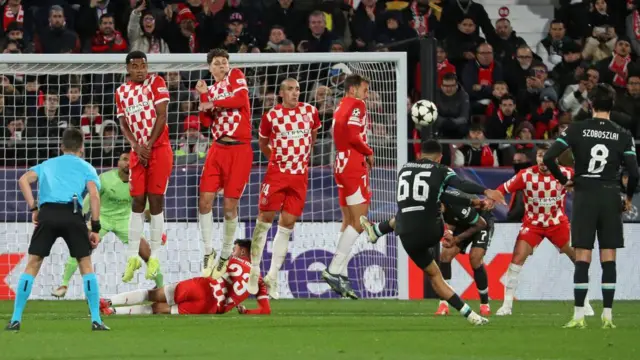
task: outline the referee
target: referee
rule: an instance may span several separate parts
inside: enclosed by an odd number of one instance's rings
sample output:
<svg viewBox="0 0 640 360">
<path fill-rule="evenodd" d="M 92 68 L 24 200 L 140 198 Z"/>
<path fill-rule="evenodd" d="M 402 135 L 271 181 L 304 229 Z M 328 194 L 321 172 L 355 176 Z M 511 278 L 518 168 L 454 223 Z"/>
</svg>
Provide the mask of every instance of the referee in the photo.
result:
<svg viewBox="0 0 640 360">
<path fill-rule="evenodd" d="M 99 217 L 100 202 L 99 193 L 100 182 L 95 169 L 87 162 L 82 159 L 84 135 L 80 130 L 72 128 L 64 131 L 62 138 L 62 147 L 63 155 L 48 160 L 29 169 L 19 180 L 20 189 L 32 213 L 32 220 L 35 226 L 28 250 L 29 256 L 25 272 L 21 275 L 18 283 L 13 315 L 5 330 L 12 331 L 19 331 L 23 312 L 31 292 L 34 280 L 40 269 L 44 258 L 48 256 L 57 238 L 62 237 L 67 245 L 71 256 L 77 259 L 83 280 L 84 290 L 91 314 L 92 330 L 99 331 L 110 329 L 101 321 L 99 306 L 99 288 L 96 276 L 93 272 L 91 257 L 92 248 L 98 245 L 100 228 Z M 83 218 L 80 200 L 87 191 L 89 195 L 91 204 L 91 233 L 89 233 Z M 36 180 L 39 184 L 39 204 L 35 202 L 31 186 Z"/>
</svg>

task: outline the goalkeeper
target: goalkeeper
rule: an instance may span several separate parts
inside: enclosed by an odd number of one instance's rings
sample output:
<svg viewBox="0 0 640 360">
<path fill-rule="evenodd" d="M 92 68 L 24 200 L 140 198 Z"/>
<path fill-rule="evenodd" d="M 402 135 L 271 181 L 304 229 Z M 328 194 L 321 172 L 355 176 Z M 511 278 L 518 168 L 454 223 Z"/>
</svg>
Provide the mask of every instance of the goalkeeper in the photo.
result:
<svg viewBox="0 0 640 360">
<path fill-rule="evenodd" d="M 123 153 L 120 157 L 118 163 L 118 168 L 104 172 L 99 176 L 102 186 L 100 190 L 101 205 L 100 206 L 100 222 L 102 226 L 99 235 L 101 238 L 111 231 L 126 247 L 128 244 L 128 232 L 130 211 L 132 199 L 129 193 L 129 153 Z M 52 292 L 52 296 L 60 298 L 64 297 L 68 289 L 68 285 L 71 278 L 78 268 L 78 264 L 76 259 L 70 257 L 65 265 L 63 276 L 62 284 Z M 142 236 L 138 255 L 147 263 L 150 255 L 150 246 Z M 163 287 L 163 276 L 159 270 L 154 280 L 157 288 Z M 88 196 L 84 199 L 83 212 L 90 212 Z M 166 238 L 163 234 L 163 245 Z"/>
</svg>

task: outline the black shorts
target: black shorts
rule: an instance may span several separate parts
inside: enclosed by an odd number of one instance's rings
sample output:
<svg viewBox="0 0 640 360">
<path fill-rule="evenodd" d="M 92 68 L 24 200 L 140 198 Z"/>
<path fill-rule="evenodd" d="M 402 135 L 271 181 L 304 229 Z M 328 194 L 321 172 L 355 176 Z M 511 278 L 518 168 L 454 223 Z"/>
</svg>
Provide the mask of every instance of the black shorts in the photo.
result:
<svg viewBox="0 0 640 360">
<path fill-rule="evenodd" d="M 436 255 L 431 251 L 439 244 L 444 232 L 444 227 L 442 222 L 436 220 L 430 225 L 426 225 L 422 228 L 418 230 L 409 232 L 405 234 L 399 235 L 399 237 L 404 248 L 408 255 L 419 268 L 424 269 L 434 261 Z"/>
<path fill-rule="evenodd" d="M 576 190 L 573 199 L 573 205 L 571 225 L 571 246 L 576 248 L 589 249 L 593 249 L 597 234 L 598 244 L 599 249 L 615 249 L 624 247 L 622 214 L 623 210 L 623 206 L 618 187 L 603 186 L 598 191 Z"/>
<path fill-rule="evenodd" d="M 494 228 L 493 219 L 487 220 L 487 227 L 484 229 L 477 232 L 467 239 L 455 245 L 460 249 L 460 253 L 465 254 L 467 249 L 471 244 L 471 248 L 480 248 L 486 251 L 490 245 L 494 232 Z M 458 233 L 454 231 L 454 235 L 458 235 Z"/>
<path fill-rule="evenodd" d="M 38 216 L 38 223 L 31 238 L 30 245 L 28 251 L 29 254 L 44 257 L 49 256 L 51 249 L 58 238 L 63 238 L 67 245 L 71 256 L 78 259 L 91 255 L 92 249 L 89 241 L 88 230 L 80 209 L 74 214 L 73 205 L 67 204 L 58 204 L 48 203 L 41 206 Z"/>
</svg>

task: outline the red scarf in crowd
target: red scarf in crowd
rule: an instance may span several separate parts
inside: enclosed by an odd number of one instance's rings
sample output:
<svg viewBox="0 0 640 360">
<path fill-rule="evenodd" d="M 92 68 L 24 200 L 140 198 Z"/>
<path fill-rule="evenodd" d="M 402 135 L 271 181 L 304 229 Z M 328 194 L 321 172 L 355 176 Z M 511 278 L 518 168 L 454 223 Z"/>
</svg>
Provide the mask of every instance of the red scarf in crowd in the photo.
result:
<svg viewBox="0 0 640 360">
<path fill-rule="evenodd" d="M 626 87 L 627 83 L 628 71 L 628 65 L 631 60 L 630 56 L 623 58 L 618 55 L 614 55 L 614 56 L 609 66 L 609 70 L 614 73 L 613 84 L 619 87 Z M 617 64 L 616 60 L 621 58 L 622 60 L 622 64 Z"/>
<path fill-rule="evenodd" d="M 481 166 L 486 167 L 490 167 L 494 166 L 495 159 L 494 158 L 492 149 L 487 145 L 482 145 L 482 150 L 480 162 L 481 162 Z"/>
<path fill-rule="evenodd" d="M 492 100 L 487 106 L 485 110 L 485 116 L 489 117 L 493 116 L 494 112 L 496 108 L 494 101 Z M 501 121 L 502 121 L 502 118 L 498 115 Z"/>
<path fill-rule="evenodd" d="M 547 123 L 541 121 L 537 121 L 534 125 L 535 129 L 535 139 L 539 139 L 541 140 L 545 139 L 549 139 L 549 135 L 552 129 L 558 126 L 558 117 L 559 113 L 558 109 L 554 109 L 552 117 Z M 537 115 L 542 115 L 544 112 L 541 106 L 536 111 Z M 527 117 L 527 121 L 531 121 L 535 120 L 530 113 Z"/>
<path fill-rule="evenodd" d="M 413 1 L 410 6 L 411 13 L 412 17 L 412 20 L 410 20 L 410 26 L 416 31 L 419 36 L 427 36 L 429 29 L 428 23 L 428 19 L 431 14 L 431 9 L 422 15 L 419 12 L 417 4 L 417 1 Z"/>
<path fill-rule="evenodd" d="M 7 29 L 9 24 L 15 21 L 21 24 L 25 23 L 24 22 L 24 11 L 22 5 L 19 6 L 18 14 L 14 14 L 10 7 L 7 5 L 5 8 L 3 21 L 3 25 L 5 32 Z"/>
<path fill-rule="evenodd" d="M 493 84 L 493 72 L 495 64 L 495 62 L 493 62 L 487 67 L 482 67 L 479 63 L 478 66 L 478 84 L 482 86 L 492 86 Z"/>
<path fill-rule="evenodd" d="M 635 10 L 633 13 L 633 31 L 635 36 L 637 40 L 640 40 L 640 12 L 639 10 Z"/>
<path fill-rule="evenodd" d="M 438 89 L 441 85 L 443 76 L 448 73 L 456 73 L 456 69 L 453 65 L 449 63 L 448 59 L 446 59 L 442 62 L 437 64 L 438 78 Z"/>
</svg>

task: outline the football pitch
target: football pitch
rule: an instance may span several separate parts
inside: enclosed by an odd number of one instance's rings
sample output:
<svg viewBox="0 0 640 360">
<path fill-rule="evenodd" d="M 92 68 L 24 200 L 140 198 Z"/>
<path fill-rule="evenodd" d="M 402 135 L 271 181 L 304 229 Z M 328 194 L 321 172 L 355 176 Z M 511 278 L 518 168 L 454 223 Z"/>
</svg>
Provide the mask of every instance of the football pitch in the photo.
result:
<svg viewBox="0 0 640 360">
<path fill-rule="evenodd" d="M 217 316 L 115 316 L 104 318 L 113 331 L 91 333 L 86 303 L 79 301 L 30 301 L 25 311 L 21 333 L 0 332 L 0 359 L 14 360 L 27 359 L 243 359 L 357 359 L 370 360 L 393 359 L 454 359 L 475 360 L 556 359 L 605 360 L 640 359 L 640 302 L 617 301 L 614 308 L 614 319 L 618 329 L 602 330 L 600 324 L 601 303 L 592 302 L 597 315 L 587 319 L 589 328 L 582 330 L 560 328 L 572 315 L 572 302 L 516 302 L 513 317 L 491 316 L 489 326 L 473 327 L 455 312 L 447 317 L 436 317 L 432 315 L 437 305 L 436 301 L 352 300 L 281 300 L 272 302 L 272 316 L 242 316 L 235 312 Z M 0 320 L 4 326 L 11 316 L 12 302 L 3 300 L 0 304 Z M 493 312 L 499 307 L 499 301 L 492 302 Z M 249 300 L 246 307 L 254 307 L 254 303 Z M 476 310 L 478 303 L 471 303 Z"/>
</svg>

